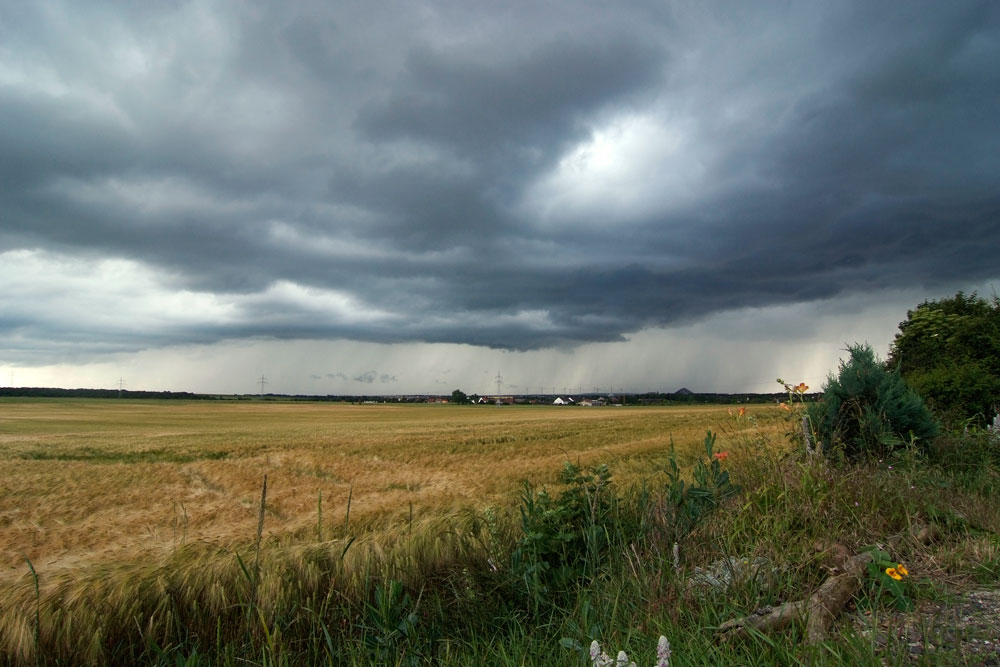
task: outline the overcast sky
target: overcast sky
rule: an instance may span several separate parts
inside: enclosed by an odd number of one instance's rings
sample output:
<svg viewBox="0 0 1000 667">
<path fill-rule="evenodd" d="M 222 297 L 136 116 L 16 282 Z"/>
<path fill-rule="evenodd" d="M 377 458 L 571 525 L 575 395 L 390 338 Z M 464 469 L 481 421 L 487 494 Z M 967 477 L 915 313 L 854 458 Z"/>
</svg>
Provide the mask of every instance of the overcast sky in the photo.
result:
<svg viewBox="0 0 1000 667">
<path fill-rule="evenodd" d="M 340 393 L 486 392 L 499 371 L 509 391 L 647 390 L 772 391 L 777 376 L 819 384 L 851 341 L 869 341 L 883 357 L 906 308 L 965 289 L 991 294 L 1000 278 L 1000 2 L 501 2 L 100 2 L 0 0 L 0 374 L 1 385 L 125 387 L 134 389 L 253 392 L 262 374 L 271 392 Z"/>
</svg>

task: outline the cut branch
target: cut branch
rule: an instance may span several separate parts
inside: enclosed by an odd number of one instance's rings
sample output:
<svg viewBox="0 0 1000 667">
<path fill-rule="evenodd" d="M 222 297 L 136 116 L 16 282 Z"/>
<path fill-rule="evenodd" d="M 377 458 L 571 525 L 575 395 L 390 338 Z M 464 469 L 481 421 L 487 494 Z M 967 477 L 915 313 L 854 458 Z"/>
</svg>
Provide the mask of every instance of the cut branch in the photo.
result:
<svg viewBox="0 0 1000 667">
<path fill-rule="evenodd" d="M 872 553 L 865 551 L 850 557 L 809 598 L 787 603 L 775 608 L 765 607 L 747 616 L 725 622 L 717 629 L 725 638 L 745 636 L 750 628 L 759 631 L 783 629 L 794 622 L 806 620 L 806 644 L 813 644 L 824 640 L 831 625 L 860 587 L 867 563 L 872 561 Z"/>
</svg>

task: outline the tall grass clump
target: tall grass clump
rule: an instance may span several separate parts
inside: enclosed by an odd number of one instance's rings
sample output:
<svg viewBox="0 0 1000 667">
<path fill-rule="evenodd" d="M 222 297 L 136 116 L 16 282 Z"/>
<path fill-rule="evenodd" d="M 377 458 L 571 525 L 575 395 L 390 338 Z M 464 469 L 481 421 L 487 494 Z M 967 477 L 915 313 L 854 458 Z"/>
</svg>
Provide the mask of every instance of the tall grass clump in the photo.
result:
<svg viewBox="0 0 1000 667">
<path fill-rule="evenodd" d="M 430 613 L 430 607 L 417 603 L 439 590 L 446 600 L 457 572 L 488 570 L 477 516 L 447 515 L 415 522 L 411 539 L 396 539 L 401 531 L 307 545 L 284 546 L 262 542 L 258 558 L 254 543 L 236 552 L 196 543 L 181 547 L 162 563 L 110 565 L 70 576 L 50 577 L 37 598 L 31 581 L 12 590 L 5 600 L 0 629 L 0 664 L 28 664 L 27 658 L 39 655 L 39 664 L 147 664 L 165 655 L 169 662 L 196 652 L 213 663 L 233 664 L 238 658 L 273 663 L 280 657 L 292 664 L 346 664 L 341 660 L 358 653 L 374 658 L 416 643 L 414 637 L 402 641 L 387 629 L 393 606 Z M 442 605 L 434 624 L 455 623 L 454 606 Z M 470 574 L 464 587 L 484 596 L 489 587 Z M 36 609 L 41 622 L 34 627 Z M 40 655 L 32 648 L 43 647 Z"/>
<path fill-rule="evenodd" d="M 942 483 L 947 488 L 954 487 L 969 491 L 973 491 L 983 496 L 992 497 L 1000 493 L 1000 436 L 989 429 L 983 429 L 972 426 L 958 431 L 948 432 L 935 439 L 928 451 L 927 461 L 935 470 L 935 474 L 943 478 Z"/>
</svg>

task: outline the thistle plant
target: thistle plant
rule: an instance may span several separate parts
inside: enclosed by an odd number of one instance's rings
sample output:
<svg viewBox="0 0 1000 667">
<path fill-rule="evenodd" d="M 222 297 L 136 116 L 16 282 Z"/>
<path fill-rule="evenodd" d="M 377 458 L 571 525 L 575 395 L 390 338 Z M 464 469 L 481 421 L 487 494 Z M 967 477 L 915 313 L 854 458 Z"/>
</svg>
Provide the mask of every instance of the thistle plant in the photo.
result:
<svg viewBox="0 0 1000 667">
<path fill-rule="evenodd" d="M 630 661 L 625 651 L 619 651 L 617 658 L 613 659 L 603 651 L 598 641 L 594 640 L 590 647 L 590 656 L 592 667 L 636 667 L 636 663 Z"/>
<path fill-rule="evenodd" d="M 598 641 L 594 640 L 591 644 L 589 654 L 592 667 L 636 667 L 636 663 L 630 660 L 625 651 L 619 651 L 616 658 L 612 658 L 606 653 L 602 649 Z M 666 637 L 661 635 L 658 642 L 657 651 L 657 661 L 653 667 L 669 667 L 671 652 L 669 641 Z"/>
<path fill-rule="evenodd" d="M 672 654 L 669 641 L 666 636 L 661 635 L 658 641 L 657 652 L 657 662 L 655 667 L 669 667 L 669 663 L 671 655 Z"/>
</svg>

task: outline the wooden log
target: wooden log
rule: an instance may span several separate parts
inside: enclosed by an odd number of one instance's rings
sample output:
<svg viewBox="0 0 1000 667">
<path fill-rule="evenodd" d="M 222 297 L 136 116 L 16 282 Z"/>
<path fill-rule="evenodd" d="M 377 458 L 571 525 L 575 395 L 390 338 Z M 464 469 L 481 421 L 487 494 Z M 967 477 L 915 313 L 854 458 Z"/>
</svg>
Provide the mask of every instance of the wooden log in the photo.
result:
<svg viewBox="0 0 1000 667">
<path fill-rule="evenodd" d="M 746 635 L 749 629 L 762 631 L 783 629 L 794 622 L 805 621 L 806 644 L 814 644 L 825 640 L 832 624 L 861 586 L 867 563 L 872 561 L 872 553 L 866 551 L 851 556 L 807 599 L 789 602 L 774 608 L 764 607 L 747 616 L 725 622 L 718 629 L 725 639 Z"/>
<path fill-rule="evenodd" d="M 841 568 L 840 573 L 827 579 L 808 600 L 807 609 L 806 644 L 814 644 L 825 640 L 829 629 L 834 621 L 861 586 L 867 564 L 873 560 L 873 553 L 865 551 L 852 556 Z"/>
</svg>

